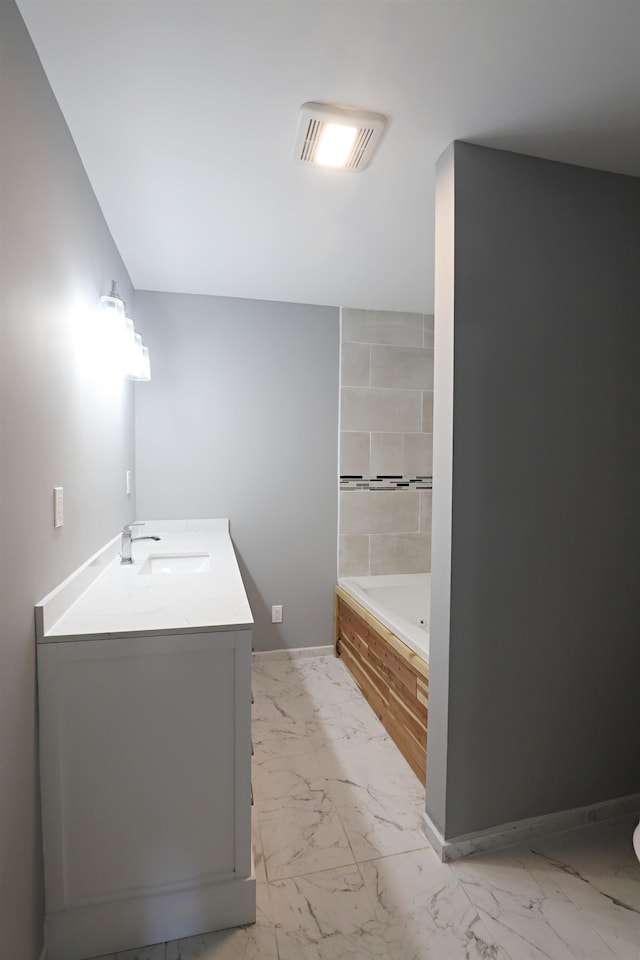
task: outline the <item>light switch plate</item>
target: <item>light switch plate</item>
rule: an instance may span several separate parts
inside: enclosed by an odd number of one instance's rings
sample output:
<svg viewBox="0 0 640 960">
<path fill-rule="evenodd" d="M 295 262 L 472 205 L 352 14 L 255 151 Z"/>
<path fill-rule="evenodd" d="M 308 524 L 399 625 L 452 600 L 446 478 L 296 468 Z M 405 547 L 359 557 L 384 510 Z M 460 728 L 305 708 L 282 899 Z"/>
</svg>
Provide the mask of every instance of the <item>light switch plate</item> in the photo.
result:
<svg viewBox="0 0 640 960">
<path fill-rule="evenodd" d="M 63 501 L 63 487 L 54 487 L 54 527 L 57 528 L 62 527 L 64 522 Z"/>
</svg>

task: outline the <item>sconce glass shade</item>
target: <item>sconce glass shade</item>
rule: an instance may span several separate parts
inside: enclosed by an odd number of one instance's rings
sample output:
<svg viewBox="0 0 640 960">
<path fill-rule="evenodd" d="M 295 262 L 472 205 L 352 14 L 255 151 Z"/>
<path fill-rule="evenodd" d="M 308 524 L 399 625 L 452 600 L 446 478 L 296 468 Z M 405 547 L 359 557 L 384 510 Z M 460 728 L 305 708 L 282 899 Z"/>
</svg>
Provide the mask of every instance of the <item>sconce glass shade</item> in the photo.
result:
<svg viewBox="0 0 640 960">
<path fill-rule="evenodd" d="M 150 381 L 151 378 L 149 350 L 143 343 L 142 348 L 141 371 L 142 375 L 140 379 L 144 381 Z"/>
<path fill-rule="evenodd" d="M 123 372 L 126 377 L 134 377 L 138 368 L 137 359 L 136 338 L 134 323 L 131 318 L 125 316 L 125 324 L 123 338 Z"/>
<path fill-rule="evenodd" d="M 125 312 L 125 306 L 117 291 L 115 279 L 112 283 L 112 288 L 110 294 L 104 295 L 100 298 L 100 302 L 103 309 L 112 311 L 120 317 L 124 318 Z"/>
<path fill-rule="evenodd" d="M 134 351 L 131 355 L 131 361 L 129 371 L 127 374 L 128 378 L 137 381 L 148 381 L 151 379 L 150 372 L 150 365 L 148 348 L 142 344 L 141 336 L 138 334 L 134 334 Z"/>
</svg>

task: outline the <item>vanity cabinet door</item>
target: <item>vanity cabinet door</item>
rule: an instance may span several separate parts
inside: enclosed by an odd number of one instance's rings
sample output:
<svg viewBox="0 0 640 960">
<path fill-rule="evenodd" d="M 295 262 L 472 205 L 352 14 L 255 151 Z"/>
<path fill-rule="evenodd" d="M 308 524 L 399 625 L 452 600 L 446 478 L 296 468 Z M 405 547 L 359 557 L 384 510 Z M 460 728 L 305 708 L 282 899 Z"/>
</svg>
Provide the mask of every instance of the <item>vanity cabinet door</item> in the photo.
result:
<svg viewBox="0 0 640 960">
<path fill-rule="evenodd" d="M 41 762 L 47 914 L 136 897 L 170 893 L 250 876 L 251 872 L 250 810 L 250 630 L 39 644 L 38 651 L 40 698 Z"/>
</svg>

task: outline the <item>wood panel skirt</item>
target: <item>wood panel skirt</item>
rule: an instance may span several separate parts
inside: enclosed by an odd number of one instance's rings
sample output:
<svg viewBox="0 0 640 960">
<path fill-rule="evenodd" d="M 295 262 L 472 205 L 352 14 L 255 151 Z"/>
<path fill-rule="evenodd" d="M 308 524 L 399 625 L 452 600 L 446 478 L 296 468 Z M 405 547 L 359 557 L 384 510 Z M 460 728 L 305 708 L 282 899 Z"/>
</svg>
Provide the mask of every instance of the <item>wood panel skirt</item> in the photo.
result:
<svg viewBox="0 0 640 960">
<path fill-rule="evenodd" d="M 421 782 L 426 782 L 426 762 L 429 665 L 343 589 L 335 586 L 335 651 L 343 660 L 369 704 Z"/>
</svg>

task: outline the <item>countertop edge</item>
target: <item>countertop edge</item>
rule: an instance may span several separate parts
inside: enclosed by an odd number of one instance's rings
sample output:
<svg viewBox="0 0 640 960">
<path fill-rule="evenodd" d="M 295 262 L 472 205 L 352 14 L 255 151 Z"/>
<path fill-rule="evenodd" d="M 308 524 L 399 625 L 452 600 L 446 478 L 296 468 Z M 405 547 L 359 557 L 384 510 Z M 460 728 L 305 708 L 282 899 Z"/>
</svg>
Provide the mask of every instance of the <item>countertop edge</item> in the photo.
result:
<svg viewBox="0 0 640 960">
<path fill-rule="evenodd" d="M 126 638 L 174 635 L 190 635 L 208 633 L 234 632 L 251 631 L 254 626 L 254 621 L 238 623 L 230 623 L 219 625 L 207 625 L 187 627 L 156 628 L 147 630 L 138 630 L 102 632 L 49 635 L 38 638 L 38 645 L 65 642 L 75 642 Z"/>
</svg>

